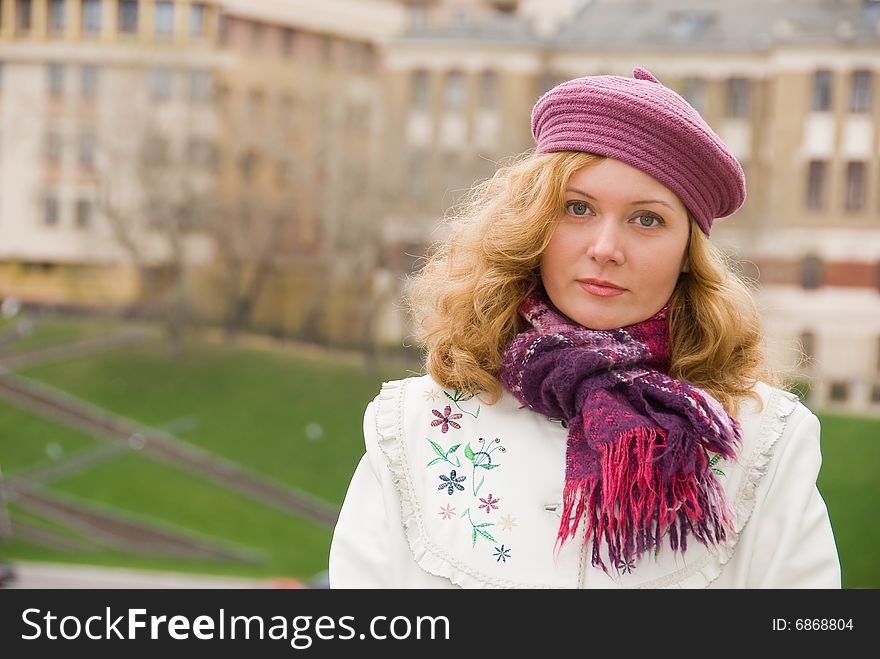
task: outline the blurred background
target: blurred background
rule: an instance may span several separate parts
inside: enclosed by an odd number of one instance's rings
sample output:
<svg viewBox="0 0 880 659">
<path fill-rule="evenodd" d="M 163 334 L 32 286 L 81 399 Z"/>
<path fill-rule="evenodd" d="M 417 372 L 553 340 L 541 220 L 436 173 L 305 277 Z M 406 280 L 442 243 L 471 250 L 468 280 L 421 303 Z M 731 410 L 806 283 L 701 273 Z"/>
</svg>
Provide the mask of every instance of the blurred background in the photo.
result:
<svg viewBox="0 0 880 659">
<path fill-rule="evenodd" d="M 715 224 L 713 238 L 757 285 L 756 294 L 775 365 L 794 376 L 792 387 L 822 420 L 823 468 L 820 478 L 840 550 L 846 588 L 880 587 L 878 502 L 880 455 L 880 1 L 859 0 L 0 0 L 0 564 L 0 586 L 239 585 L 246 587 L 325 587 L 327 554 L 335 518 L 363 446 L 362 416 L 383 381 L 420 372 L 420 354 L 401 302 L 402 285 L 439 233 L 439 220 L 473 183 L 491 175 L 506 159 L 531 147 L 529 111 L 541 93 L 568 78 L 605 73 L 629 76 L 640 65 L 688 99 L 733 150 L 748 175 L 748 199 L 736 215 Z"/>
</svg>

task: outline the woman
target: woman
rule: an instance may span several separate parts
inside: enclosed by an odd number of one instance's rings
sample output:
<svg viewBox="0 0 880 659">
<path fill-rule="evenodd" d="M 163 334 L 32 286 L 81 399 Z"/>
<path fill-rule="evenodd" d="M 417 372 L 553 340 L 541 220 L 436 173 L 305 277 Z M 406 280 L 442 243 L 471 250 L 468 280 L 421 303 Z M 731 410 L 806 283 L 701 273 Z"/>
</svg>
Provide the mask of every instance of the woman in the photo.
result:
<svg viewBox="0 0 880 659">
<path fill-rule="evenodd" d="M 566 81 L 540 97 L 531 114 L 536 149 L 476 188 L 443 241 L 410 285 L 409 300 L 427 345 L 426 375 L 385 383 L 364 414 L 366 452 L 353 477 L 333 536 L 329 574 L 331 587 L 684 587 L 759 588 L 840 587 L 839 561 L 825 504 L 816 487 L 820 456 L 818 419 L 764 366 L 758 314 L 747 288 L 708 239 L 714 220 L 732 214 L 745 200 L 745 179 L 739 163 L 696 111 L 644 69 L 636 68 L 633 77 L 595 76 Z"/>
</svg>

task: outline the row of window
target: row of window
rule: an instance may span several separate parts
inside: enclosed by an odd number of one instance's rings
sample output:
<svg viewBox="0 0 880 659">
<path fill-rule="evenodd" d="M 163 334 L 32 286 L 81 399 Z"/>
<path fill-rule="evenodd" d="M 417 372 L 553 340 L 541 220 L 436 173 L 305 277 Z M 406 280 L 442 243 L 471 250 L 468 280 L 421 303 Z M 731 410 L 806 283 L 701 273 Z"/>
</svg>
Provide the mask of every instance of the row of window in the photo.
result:
<svg viewBox="0 0 880 659">
<path fill-rule="evenodd" d="M 849 401 L 851 397 L 851 387 L 849 382 L 844 380 L 830 382 L 828 386 L 828 400 L 837 403 L 845 403 Z M 880 384 L 872 384 L 870 392 L 870 404 L 880 404 Z"/>
<path fill-rule="evenodd" d="M 866 175 L 867 163 L 862 161 L 851 161 L 846 163 L 845 172 L 844 205 L 845 210 L 849 212 L 859 212 L 866 209 L 867 186 L 867 179 Z M 805 203 L 807 208 L 811 210 L 824 210 L 826 206 L 829 174 L 829 162 L 820 160 L 814 160 L 809 163 L 807 177 L 806 198 Z"/>
<path fill-rule="evenodd" d="M 219 30 L 219 41 L 222 46 L 230 47 L 234 43 L 254 54 L 275 52 L 286 58 L 302 55 L 307 57 L 315 56 L 325 64 L 337 63 L 353 70 L 368 71 L 373 69 L 377 61 L 374 47 L 369 43 L 335 38 L 327 34 L 318 34 L 289 27 L 262 23 L 224 15 L 220 15 Z"/>
<path fill-rule="evenodd" d="M 102 23 L 102 0 L 49 0 L 49 30 L 55 32 L 65 31 L 68 20 L 69 5 L 75 2 L 80 2 L 81 30 L 87 34 L 95 34 L 101 31 Z M 153 21 L 154 31 L 157 36 L 171 36 L 174 31 L 176 4 L 170 0 L 155 0 Z M 134 33 L 138 32 L 139 13 L 140 9 L 138 0 L 114 0 L 117 4 L 118 30 L 123 33 Z M 32 29 L 34 18 L 34 3 L 30 0 L 0 0 L 0 25 L 2 25 L 2 5 L 8 2 L 15 2 L 16 30 L 26 32 Z M 189 35 L 200 36 L 205 33 L 205 15 L 206 5 L 202 3 L 192 3 L 189 12 Z"/>
<path fill-rule="evenodd" d="M 87 169 L 93 169 L 95 163 L 96 139 L 93 132 L 89 131 L 80 134 L 77 141 L 78 149 L 78 161 L 81 166 Z M 49 130 L 46 135 L 45 142 L 45 155 L 47 163 L 54 165 L 59 164 L 62 158 L 63 142 L 61 135 L 56 130 Z"/>
<path fill-rule="evenodd" d="M 202 71 L 176 72 L 170 69 L 157 68 L 150 71 L 150 87 L 151 97 L 155 100 L 166 100 L 172 97 L 175 76 L 186 75 L 188 79 L 188 98 L 193 101 L 205 102 L 211 100 L 213 87 L 213 77 L 210 72 Z M 65 91 L 65 80 L 69 65 L 55 62 L 47 64 L 48 74 L 48 93 L 51 98 L 61 98 Z M 83 65 L 79 67 L 80 75 L 80 94 L 83 99 L 94 99 L 98 92 L 99 76 L 100 68 L 94 65 Z M 0 63 L 0 88 L 2 88 L 2 63 Z"/>
<path fill-rule="evenodd" d="M 94 209 L 94 202 L 90 199 L 84 199 L 82 198 L 75 201 L 74 216 L 74 225 L 76 228 L 83 229 L 90 227 L 93 221 Z M 57 227 L 60 223 L 60 205 L 58 197 L 53 194 L 49 194 L 44 198 L 43 211 L 44 225 L 50 227 Z"/>
<path fill-rule="evenodd" d="M 850 90 L 848 108 L 851 113 L 866 113 L 871 111 L 872 103 L 872 89 L 873 79 L 872 72 L 867 70 L 858 70 L 851 72 L 849 86 Z M 812 102 L 811 109 L 816 112 L 832 111 L 833 89 L 833 73 L 828 70 L 821 70 L 814 73 L 812 89 Z"/>
<path fill-rule="evenodd" d="M 752 109 L 752 81 L 743 77 L 730 77 L 725 82 L 725 98 L 724 113 L 726 117 L 736 118 L 749 117 Z M 855 113 L 871 112 L 873 75 L 869 70 L 857 70 L 850 73 L 849 111 Z M 464 71 L 451 71 L 445 74 L 444 87 L 444 108 L 450 111 L 461 111 L 464 107 L 466 98 L 466 83 Z M 833 75 L 831 71 L 822 70 L 814 73 L 811 110 L 819 112 L 831 111 Z M 429 106 L 430 73 L 426 70 L 416 70 L 411 73 L 411 106 L 413 110 L 426 111 Z M 688 76 L 682 82 L 682 95 L 700 114 L 705 113 L 707 106 L 707 80 Z M 478 103 L 481 108 L 494 108 L 498 99 L 498 74 L 493 71 L 486 71 L 480 74 Z"/>
</svg>

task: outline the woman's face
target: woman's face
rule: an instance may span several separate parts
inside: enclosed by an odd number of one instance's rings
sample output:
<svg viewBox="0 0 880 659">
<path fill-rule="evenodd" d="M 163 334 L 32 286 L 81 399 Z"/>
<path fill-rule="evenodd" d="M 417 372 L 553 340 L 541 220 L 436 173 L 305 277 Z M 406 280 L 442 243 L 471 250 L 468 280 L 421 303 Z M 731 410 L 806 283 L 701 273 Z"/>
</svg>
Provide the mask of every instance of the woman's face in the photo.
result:
<svg viewBox="0 0 880 659">
<path fill-rule="evenodd" d="M 579 170 L 568 181 L 563 215 L 541 259 L 540 274 L 549 298 L 558 309 L 572 320 L 590 329 L 613 329 L 633 324 L 649 318 L 662 308 L 672 295 L 680 272 L 684 271 L 689 224 L 686 208 L 674 193 L 651 176 L 618 160 L 607 158 Z M 583 281 L 592 279 L 609 282 L 619 288 L 606 288 Z"/>
</svg>

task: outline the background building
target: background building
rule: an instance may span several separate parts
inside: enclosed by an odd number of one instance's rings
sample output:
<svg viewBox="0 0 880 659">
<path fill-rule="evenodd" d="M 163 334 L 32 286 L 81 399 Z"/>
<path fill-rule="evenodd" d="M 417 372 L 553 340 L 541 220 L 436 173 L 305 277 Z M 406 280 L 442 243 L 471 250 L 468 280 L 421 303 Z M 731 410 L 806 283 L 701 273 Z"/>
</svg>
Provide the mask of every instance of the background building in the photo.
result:
<svg viewBox="0 0 880 659">
<path fill-rule="evenodd" d="M 643 65 L 694 105 L 734 151 L 747 173 L 749 198 L 737 214 L 716 224 L 712 235 L 759 285 L 758 297 L 773 358 L 809 382 L 812 405 L 880 412 L 880 114 L 877 85 L 880 68 L 880 2 L 869 0 L 344 0 L 160 1 L 154 0 L 2 0 L 0 10 L 0 293 L 36 303 L 123 307 L 148 298 L 166 315 L 185 308 L 188 315 L 238 328 L 348 345 L 400 345 L 413 332 L 398 302 L 403 279 L 437 235 L 438 221 L 467 189 L 512 156 L 532 147 L 528 114 L 539 95 L 563 79 L 601 73 L 628 75 Z"/>
</svg>

